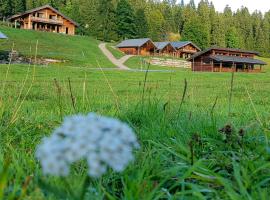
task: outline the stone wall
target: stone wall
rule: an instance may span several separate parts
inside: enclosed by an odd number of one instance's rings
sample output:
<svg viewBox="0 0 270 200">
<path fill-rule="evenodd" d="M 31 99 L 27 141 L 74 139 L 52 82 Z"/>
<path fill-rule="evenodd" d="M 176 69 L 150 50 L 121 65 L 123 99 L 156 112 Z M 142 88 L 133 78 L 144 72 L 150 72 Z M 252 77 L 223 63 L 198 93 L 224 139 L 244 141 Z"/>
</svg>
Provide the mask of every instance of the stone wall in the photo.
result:
<svg viewBox="0 0 270 200">
<path fill-rule="evenodd" d="M 150 59 L 149 60 L 149 61 L 151 65 L 164 66 L 170 67 L 183 68 L 191 68 L 191 62 L 183 60 L 167 58 L 152 58 Z"/>
</svg>

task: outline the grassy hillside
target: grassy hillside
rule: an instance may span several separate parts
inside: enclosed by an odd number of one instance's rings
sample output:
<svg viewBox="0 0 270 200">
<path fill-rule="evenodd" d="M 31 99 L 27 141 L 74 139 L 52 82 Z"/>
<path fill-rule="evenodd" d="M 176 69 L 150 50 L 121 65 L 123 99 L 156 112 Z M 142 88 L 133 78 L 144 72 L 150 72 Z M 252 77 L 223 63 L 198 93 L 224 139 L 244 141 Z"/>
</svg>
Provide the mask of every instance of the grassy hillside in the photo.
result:
<svg viewBox="0 0 270 200">
<path fill-rule="evenodd" d="M 115 47 L 117 43 L 110 43 L 106 44 L 107 49 L 113 54 L 115 58 L 119 59 L 124 56 L 125 56 L 125 54 L 116 48 Z"/>
<path fill-rule="evenodd" d="M 97 67 L 97 62 L 103 67 L 114 67 L 108 59 L 101 52 L 98 47 L 99 42 L 91 37 L 75 36 L 70 36 L 58 34 L 49 33 L 15 29 L 10 28 L 2 26 L 0 26 L 0 30 L 8 36 L 9 40 L 5 41 L 1 41 L 0 50 L 11 50 L 14 43 L 14 49 L 20 53 L 27 56 L 33 56 L 35 49 L 37 41 L 38 41 L 38 57 L 59 59 L 69 61 L 64 65 L 71 65 L 75 67 Z M 30 47 L 31 49 L 32 52 L 30 52 Z"/>
</svg>

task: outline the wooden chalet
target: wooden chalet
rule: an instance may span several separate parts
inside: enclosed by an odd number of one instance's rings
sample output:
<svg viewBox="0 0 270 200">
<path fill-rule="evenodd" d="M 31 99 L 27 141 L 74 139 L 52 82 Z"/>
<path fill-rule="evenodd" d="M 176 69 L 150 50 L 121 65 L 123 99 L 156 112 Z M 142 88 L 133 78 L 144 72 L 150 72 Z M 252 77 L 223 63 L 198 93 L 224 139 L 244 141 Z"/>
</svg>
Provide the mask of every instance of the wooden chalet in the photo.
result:
<svg viewBox="0 0 270 200">
<path fill-rule="evenodd" d="M 176 52 L 176 49 L 172 46 L 170 42 L 154 42 L 155 47 L 156 45 L 156 49 L 155 53 L 158 55 L 163 56 L 174 56 Z"/>
<path fill-rule="evenodd" d="M 194 55 L 188 60 L 192 62 L 192 71 L 219 72 L 261 72 L 263 65 L 266 65 L 266 63 L 260 60 L 253 58 L 260 54 L 257 52 L 238 49 L 224 48 L 212 47 L 204 51 L 198 53 Z"/>
<path fill-rule="evenodd" d="M 142 56 L 151 55 L 155 53 L 156 47 L 150 38 L 144 38 L 142 39 L 131 39 L 123 41 L 115 47 L 119 48 L 118 49 L 126 54 L 131 55 L 144 55 Z"/>
<path fill-rule="evenodd" d="M 75 35 L 75 30 L 78 25 L 78 24 L 51 6 L 47 5 L 30 10 L 29 10 L 23 13 L 15 15 L 9 18 L 9 22 L 10 21 L 15 24 L 15 28 L 19 27 L 22 29 L 26 29 L 33 30 L 50 32 L 66 34 L 71 35 Z"/>
<path fill-rule="evenodd" d="M 175 52 L 176 57 L 187 59 L 189 58 L 196 53 L 202 50 L 193 43 L 189 41 L 181 41 L 179 42 L 171 42 L 171 44 L 176 50 L 176 54 Z"/>
<path fill-rule="evenodd" d="M 8 37 L 4 34 L 0 32 L 0 39 L 8 39 Z"/>
</svg>

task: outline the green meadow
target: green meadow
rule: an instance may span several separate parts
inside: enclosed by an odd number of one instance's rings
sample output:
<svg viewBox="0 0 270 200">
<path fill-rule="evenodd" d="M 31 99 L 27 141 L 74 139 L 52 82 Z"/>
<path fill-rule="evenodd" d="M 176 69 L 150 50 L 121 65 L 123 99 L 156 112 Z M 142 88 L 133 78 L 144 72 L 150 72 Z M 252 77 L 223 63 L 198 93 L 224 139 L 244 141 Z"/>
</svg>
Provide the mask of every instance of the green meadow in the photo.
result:
<svg viewBox="0 0 270 200">
<path fill-rule="evenodd" d="M 97 46 L 99 42 L 91 38 L 78 36 L 74 37 L 2 28 L 0 29 L 11 38 L 7 41 L 1 41 L 0 50 L 10 50 L 14 44 L 15 49 L 27 56 L 35 57 L 36 40 L 38 40 L 37 56 L 68 60 L 66 63 L 46 66 L 30 65 L 0 65 L 0 188 L 0 199 L 52 200 L 65 199 L 74 199 L 81 190 L 87 171 L 86 164 L 82 161 L 73 166 L 71 175 L 66 178 L 44 176 L 35 155 L 36 148 L 44 136 L 49 136 L 56 127 L 60 125 L 64 117 L 73 114 L 94 112 L 108 116 L 116 117 L 128 123 L 136 132 L 141 148 L 134 152 L 136 158 L 122 174 L 110 171 L 100 179 L 91 179 L 87 187 L 86 199 L 124 199 L 128 200 L 177 199 L 269 199 L 270 191 L 270 147 L 269 143 L 270 129 L 270 65 L 265 67 L 263 73 L 254 74 L 240 73 L 194 73 L 188 70 L 176 70 L 160 72 L 143 72 L 91 69 L 99 66 L 113 68 L 112 64 L 102 55 Z M 133 67 L 140 58 L 135 58 L 129 61 Z M 270 64 L 270 59 L 262 58 L 266 61 Z M 28 51 L 31 45 L 32 51 Z"/>
<path fill-rule="evenodd" d="M 97 67 L 97 63 L 104 67 L 114 67 L 110 62 L 101 52 L 96 46 L 100 43 L 93 38 L 89 37 L 78 36 L 70 37 L 65 35 L 57 34 L 46 33 L 46 32 L 37 33 L 34 31 L 14 29 L 4 26 L 0 26 L 2 32 L 9 36 L 9 40 L 1 42 L 0 50 L 11 50 L 12 48 L 22 54 L 29 57 L 36 55 L 40 58 L 48 58 L 57 59 L 65 61 L 65 65 L 77 67 L 86 67 L 93 68 Z"/>
</svg>

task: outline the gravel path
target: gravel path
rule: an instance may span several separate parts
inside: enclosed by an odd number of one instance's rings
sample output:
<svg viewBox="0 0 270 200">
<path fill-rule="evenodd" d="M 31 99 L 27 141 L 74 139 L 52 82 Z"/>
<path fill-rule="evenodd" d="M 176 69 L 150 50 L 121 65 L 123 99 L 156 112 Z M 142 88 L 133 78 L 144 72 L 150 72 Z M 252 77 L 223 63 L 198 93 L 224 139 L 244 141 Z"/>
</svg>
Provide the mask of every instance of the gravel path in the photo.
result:
<svg viewBox="0 0 270 200">
<path fill-rule="evenodd" d="M 106 47 L 106 43 L 101 43 L 99 46 L 99 47 L 105 56 L 116 66 L 120 69 L 123 70 L 129 70 L 131 69 L 124 65 L 124 63 L 131 57 L 133 56 L 128 55 L 124 56 L 120 59 L 116 59 L 113 55 Z"/>
</svg>

